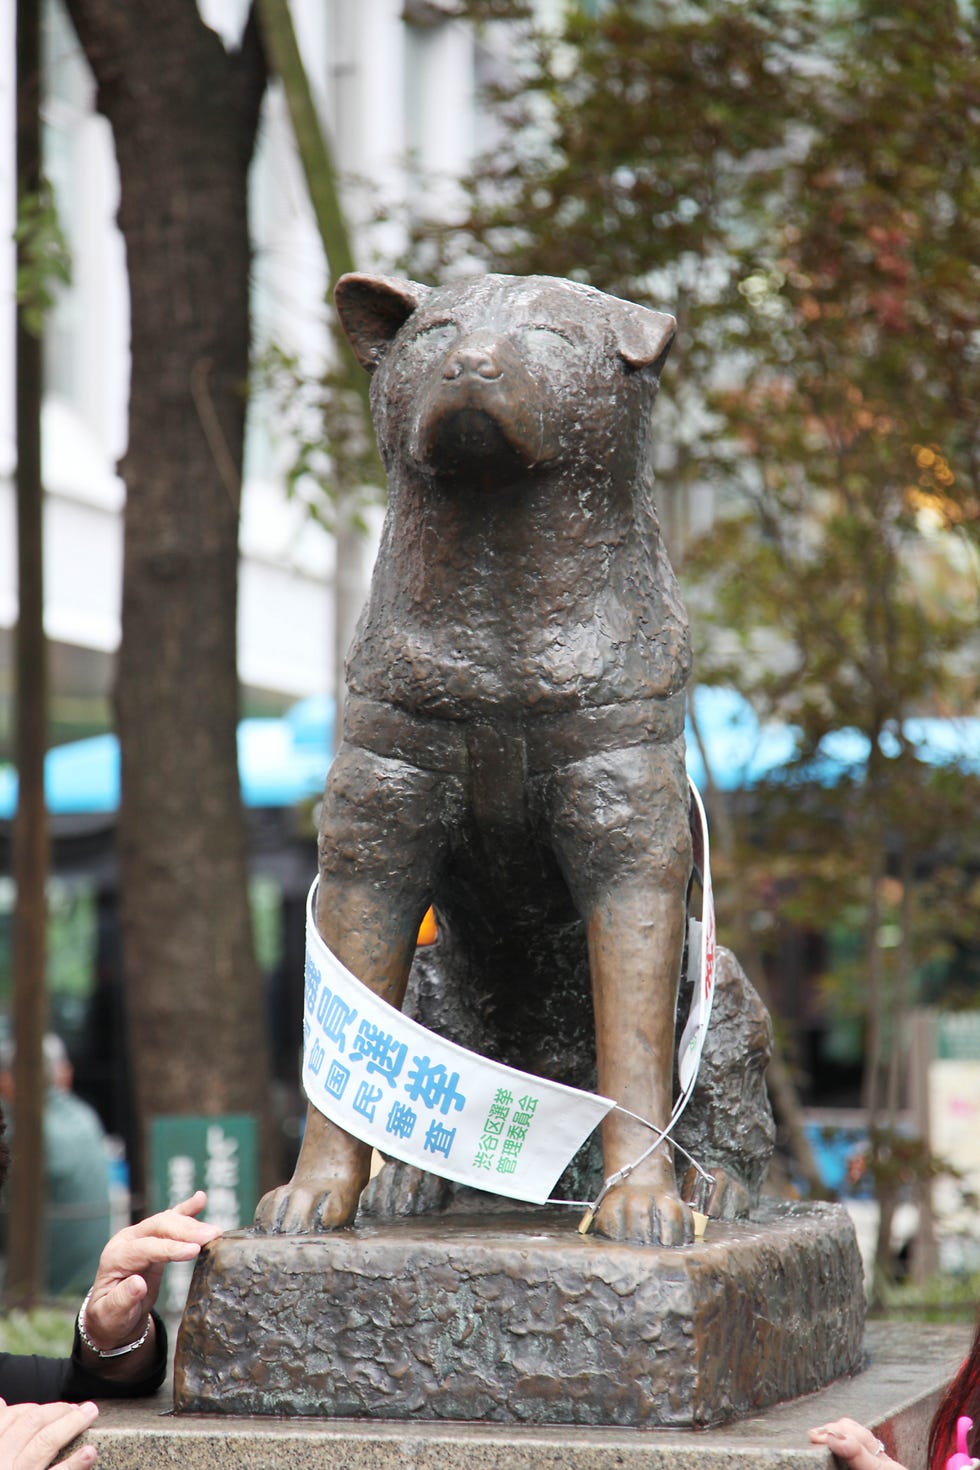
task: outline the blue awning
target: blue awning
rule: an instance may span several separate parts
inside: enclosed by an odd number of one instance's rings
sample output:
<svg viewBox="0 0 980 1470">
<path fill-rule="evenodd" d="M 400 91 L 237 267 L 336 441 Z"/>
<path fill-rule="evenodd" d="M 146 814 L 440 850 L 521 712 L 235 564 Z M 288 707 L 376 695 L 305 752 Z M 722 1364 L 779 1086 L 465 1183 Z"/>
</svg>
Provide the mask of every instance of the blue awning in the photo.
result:
<svg viewBox="0 0 980 1470">
<path fill-rule="evenodd" d="M 243 800 L 248 807 L 285 807 L 320 794 L 333 748 L 334 701 L 326 696 L 301 700 L 280 718 L 243 719 L 238 728 L 238 757 Z M 789 723 L 760 722 L 748 701 L 734 689 L 698 685 L 693 695 L 697 725 L 717 787 L 724 790 L 746 789 L 789 769 L 799 750 L 799 732 Z M 53 748 L 46 757 L 45 775 L 48 807 L 53 815 L 115 813 L 119 800 L 119 749 L 115 735 L 103 734 Z M 921 759 L 936 764 L 955 764 L 980 775 L 980 718 L 907 720 L 903 731 Z M 846 775 L 860 770 L 868 757 L 868 741 L 858 731 L 842 729 L 828 735 L 800 778 L 829 785 Z M 0 767 L 0 819 L 11 819 L 17 804 L 17 776 L 12 766 Z M 692 778 L 701 789 L 707 784 L 702 755 L 690 718 L 687 723 L 687 763 Z M 898 754 L 898 741 L 891 737 L 893 753 Z"/>
<path fill-rule="evenodd" d="M 238 725 L 238 759 L 243 802 L 250 807 L 284 807 L 317 796 L 322 790 L 333 747 L 334 700 L 326 696 L 301 701 L 280 718 L 247 718 Z M 118 740 L 114 734 L 102 734 L 51 748 L 45 759 L 45 790 L 48 809 L 53 815 L 114 813 L 119 806 L 120 764 Z M 11 819 L 17 806 L 17 777 L 13 766 L 0 767 L 0 819 Z"/>
<path fill-rule="evenodd" d="M 745 789 L 788 772 L 800 753 L 800 729 L 788 723 L 760 721 L 749 702 L 736 689 L 698 685 L 692 694 L 695 719 L 716 787 L 722 790 Z M 925 717 L 908 719 L 903 726 L 904 740 L 912 745 L 919 760 L 934 765 L 956 765 L 974 774 L 980 774 L 980 718 L 966 717 L 958 719 Z M 829 786 L 849 775 L 859 774 L 868 759 L 870 746 L 866 736 L 854 729 L 844 728 L 828 733 L 814 758 L 794 771 L 795 778 Z M 688 771 L 697 786 L 706 784 L 705 762 L 689 716 L 686 727 Z M 881 742 L 886 755 L 898 756 L 901 746 L 895 733 L 886 731 Z"/>
</svg>

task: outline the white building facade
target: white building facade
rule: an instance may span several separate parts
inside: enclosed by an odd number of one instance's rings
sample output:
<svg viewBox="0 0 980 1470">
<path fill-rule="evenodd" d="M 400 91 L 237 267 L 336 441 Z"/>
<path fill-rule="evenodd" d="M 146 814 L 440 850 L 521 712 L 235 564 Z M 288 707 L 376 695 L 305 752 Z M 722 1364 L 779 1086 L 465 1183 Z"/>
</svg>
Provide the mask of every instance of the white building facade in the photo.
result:
<svg viewBox="0 0 980 1470">
<path fill-rule="evenodd" d="M 51 646 L 52 722 L 55 740 L 109 726 L 114 655 L 119 644 L 124 487 L 115 469 L 126 445 L 129 356 L 128 296 L 123 242 L 115 222 L 118 186 L 111 129 L 95 110 L 93 80 L 60 0 L 44 0 L 44 164 L 72 256 L 72 284 L 60 292 L 46 328 L 43 468 L 45 487 L 45 623 Z M 397 226 L 374 228 L 369 245 L 362 221 L 381 199 L 402 201 L 418 177 L 458 177 L 486 137 L 478 101 L 479 77 L 489 60 L 488 43 L 506 43 L 506 27 L 492 26 L 482 36 L 437 4 L 379 0 L 292 0 L 292 13 L 316 98 L 342 175 L 371 186 L 348 191 L 359 265 L 382 265 L 401 243 Z M 239 671 L 245 711 L 277 712 L 299 698 L 333 692 L 340 634 L 334 627 L 336 559 L 334 540 L 284 488 L 292 448 L 272 430 L 272 416 L 259 399 L 250 413 L 240 539 Z M 328 339 L 327 272 L 279 87 L 272 86 L 266 98 L 252 178 L 253 313 L 256 350 L 273 343 L 295 354 L 312 374 L 324 363 Z M 13 654 L 17 609 L 14 396 L 15 6 L 0 6 L 0 761 L 10 758 Z M 202 15 L 233 47 L 244 23 L 248 0 L 199 0 Z M 347 603 L 365 590 L 371 548 L 358 560 Z"/>
</svg>

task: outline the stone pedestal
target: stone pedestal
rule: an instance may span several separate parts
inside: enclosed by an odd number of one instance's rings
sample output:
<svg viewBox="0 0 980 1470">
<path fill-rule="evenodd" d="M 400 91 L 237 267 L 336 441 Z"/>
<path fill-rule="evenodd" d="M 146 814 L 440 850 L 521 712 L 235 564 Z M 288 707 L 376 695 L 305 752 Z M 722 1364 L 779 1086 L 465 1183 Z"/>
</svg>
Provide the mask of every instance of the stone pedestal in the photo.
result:
<svg viewBox="0 0 980 1470">
<path fill-rule="evenodd" d="M 175 1353 L 175 1408 L 182 1413 L 307 1415 L 539 1425 L 710 1426 L 818 1388 L 861 1367 L 864 1306 L 861 1265 L 852 1224 L 843 1208 L 826 1205 L 770 1206 L 760 1218 L 742 1224 L 709 1223 L 704 1241 L 683 1249 L 644 1248 L 577 1236 L 573 1211 L 398 1220 L 328 1235 L 283 1237 L 237 1232 L 221 1237 L 198 1260 Z"/>
</svg>

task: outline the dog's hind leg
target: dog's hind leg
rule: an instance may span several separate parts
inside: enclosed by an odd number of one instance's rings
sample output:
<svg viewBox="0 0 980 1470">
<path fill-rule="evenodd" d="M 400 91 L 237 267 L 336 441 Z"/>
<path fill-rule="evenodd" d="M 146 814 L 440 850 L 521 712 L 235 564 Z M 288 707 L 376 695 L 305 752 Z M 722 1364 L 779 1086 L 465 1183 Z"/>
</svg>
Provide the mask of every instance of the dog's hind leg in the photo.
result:
<svg viewBox="0 0 980 1470">
<path fill-rule="evenodd" d="M 433 878 L 446 842 L 446 818 L 459 806 L 458 782 L 345 744 L 333 762 L 326 787 L 320 825 L 320 871 L 316 915 L 317 929 L 332 952 L 372 991 L 397 1008 L 402 1006 L 420 922 L 430 900 Z M 370 1170 L 370 1147 L 324 1117 L 311 1105 L 293 1180 L 262 1198 L 255 1223 L 272 1234 L 338 1229 L 351 1223 Z"/>
</svg>

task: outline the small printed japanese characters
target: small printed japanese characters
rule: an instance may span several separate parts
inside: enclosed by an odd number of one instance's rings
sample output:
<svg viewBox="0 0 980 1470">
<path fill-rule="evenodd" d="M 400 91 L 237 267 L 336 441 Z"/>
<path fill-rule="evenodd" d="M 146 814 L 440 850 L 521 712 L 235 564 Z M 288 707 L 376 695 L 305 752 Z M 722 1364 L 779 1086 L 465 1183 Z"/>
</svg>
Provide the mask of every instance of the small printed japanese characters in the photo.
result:
<svg viewBox="0 0 980 1470">
<path fill-rule="evenodd" d="M 383 1003 L 403 1007 L 421 918 L 432 902 L 440 930 L 414 1001 L 423 1021 L 427 995 L 456 1040 L 532 1075 L 595 1090 L 655 1126 L 664 1126 L 672 1107 L 676 1009 L 692 858 L 683 728 L 690 655 L 687 624 L 653 508 L 650 471 L 651 410 L 675 328 L 672 318 L 565 280 L 488 275 L 436 289 L 388 278 L 349 274 L 336 287 L 340 319 L 372 383 L 374 422 L 389 481 L 389 505 L 371 590 L 348 660 L 342 744 L 329 771 L 320 824 L 315 927 L 331 954 Z M 489 1176 L 523 1144 L 521 1095 L 476 1101 L 478 1142 L 465 1135 L 461 1084 L 367 1012 L 333 1014 L 332 1087 L 359 1092 L 377 1140 L 412 1137 L 451 1178 L 456 1147 Z M 339 1228 L 352 1222 L 369 1175 L 371 1146 L 311 1106 L 295 1176 L 258 1206 L 259 1228 L 286 1233 Z M 599 1235 L 642 1243 L 680 1244 L 693 1239 L 693 1211 L 679 1196 L 671 1153 L 662 1147 L 603 1199 L 594 1223 Z M 635 1161 L 650 1143 L 650 1131 L 617 1109 L 600 1124 L 605 1177 Z"/>
</svg>

